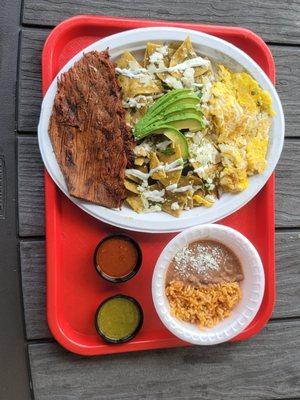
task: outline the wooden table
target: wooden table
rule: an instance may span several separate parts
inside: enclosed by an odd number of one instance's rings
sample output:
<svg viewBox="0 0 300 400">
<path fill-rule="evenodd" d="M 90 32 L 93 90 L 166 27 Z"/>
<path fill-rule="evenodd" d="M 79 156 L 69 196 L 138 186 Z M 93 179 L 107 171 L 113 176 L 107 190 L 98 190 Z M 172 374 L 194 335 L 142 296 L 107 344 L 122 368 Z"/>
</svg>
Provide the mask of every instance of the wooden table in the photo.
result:
<svg viewBox="0 0 300 400">
<path fill-rule="evenodd" d="M 24 0 L 21 8 L 20 0 L 2 0 L 0 8 L 0 74 L 1 81 L 0 138 L 0 228 L 1 235 L 0 288 L 1 353 L 0 360 L 0 399 L 13 400 L 33 398 L 37 400 L 180 399 L 300 399 L 300 168 L 300 24 L 300 1 L 254 0 L 227 1 L 137 0 Z M 89 14 L 124 16 L 244 26 L 259 34 L 268 43 L 275 58 L 277 70 L 277 88 L 284 107 L 287 128 L 285 146 L 276 174 L 276 220 L 277 302 L 271 321 L 262 332 L 250 340 L 236 344 L 225 344 L 213 347 L 197 347 L 163 350 L 90 358 L 79 357 L 66 351 L 57 344 L 48 330 L 45 313 L 44 203 L 43 184 L 43 168 L 37 144 L 36 131 L 41 99 L 41 52 L 44 41 L 52 27 L 68 16 Z"/>
</svg>

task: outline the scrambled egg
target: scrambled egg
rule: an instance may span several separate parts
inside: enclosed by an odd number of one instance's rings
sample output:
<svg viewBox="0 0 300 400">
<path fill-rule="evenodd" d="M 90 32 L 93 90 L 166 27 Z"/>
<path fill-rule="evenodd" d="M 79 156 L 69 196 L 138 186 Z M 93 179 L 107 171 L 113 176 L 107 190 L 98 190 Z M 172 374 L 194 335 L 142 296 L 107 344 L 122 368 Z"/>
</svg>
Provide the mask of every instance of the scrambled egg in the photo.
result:
<svg viewBox="0 0 300 400">
<path fill-rule="evenodd" d="M 268 145 L 268 134 L 271 123 L 271 118 L 274 114 L 272 107 L 271 97 L 268 92 L 261 89 L 259 85 L 248 73 L 244 72 L 234 73 L 220 64 L 218 78 L 212 88 L 212 95 L 210 99 L 210 118 L 216 132 L 218 145 L 220 150 L 222 167 L 220 174 L 220 184 L 224 191 L 231 192 L 239 192 L 245 189 L 248 185 L 248 176 L 263 172 L 267 165 L 266 156 Z"/>
</svg>

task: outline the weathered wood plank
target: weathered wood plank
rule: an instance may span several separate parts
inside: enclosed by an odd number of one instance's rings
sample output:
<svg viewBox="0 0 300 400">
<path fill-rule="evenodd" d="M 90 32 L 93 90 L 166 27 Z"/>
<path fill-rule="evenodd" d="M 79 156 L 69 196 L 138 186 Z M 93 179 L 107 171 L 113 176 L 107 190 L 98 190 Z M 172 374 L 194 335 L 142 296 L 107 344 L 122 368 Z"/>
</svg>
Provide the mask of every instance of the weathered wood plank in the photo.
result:
<svg viewBox="0 0 300 400">
<path fill-rule="evenodd" d="M 50 31 L 27 29 L 22 30 L 21 44 L 19 82 L 18 124 L 18 130 L 24 132 L 36 132 L 40 110 L 41 96 L 41 69 L 40 65 L 42 48 L 46 37 Z M 300 107 L 300 48 L 293 47 L 271 46 L 271 49 L 274 55 L 277 69 L 277 89 L 283 104 L 286 120 L 286 136 L 300 136 L 300 115 L 298 111 Z"/>
<path fill-rule="evenodd" d="M 19 236 L 25 236 L 44 235 L 44 187 L 43 180 L 44 172 L 36 137 L 18 137 L 18 203 L 19 225 Z"/>
<path fill-rule="evenodd" d="M 82 358 L 69 353 L 54 343 L 36 344 L 29 344 L 29 352 L 34 393 L 37 400 L 129 400 L 140 399 L 155 400 L 160 398 L 174 400 L 186 399 L 221 400 L 230 399 L 234 400 L 275 399 L 291 399 L 300 397 L 300 321 L 290 321 L 288 322 L 273 322 L 260 334 L 254 339 L 236 344 L 224 344 L 212 347 L 196 347 L 116 355 L 99 358 Z"/>
<path fill-rule="evenodd" d="M 44 241 L 38 241 L 34 242 L 23 240 L 20 246 L 23 296 L 24 298 L 25 318 L 27 338 L 32 339 L 49 338 L 51 336 L 47 326 L 45 314 L 45 272 Z M 300 317 L 300 295 L 299 291 L 300 283 L 300 272 L 299 268 L 300 248 L 300 231 L 295 232 L 277 232 L 276 237 L 276 246 L 277 300 L 273 317 L 279 318 L 290 317 Z"/>
<path fill-rule="evenodd" d="M 19 69 L 18 94 L 18 117 L 17 122 L 19 131 L 36 132 L 38 121 L 42 96 L 41 91 L 41 60 L 42 48 L 49 31 L 45 30 L 23 30 L 21 34 L 21 43 Z"/>
<path fill-rule="evenodd" d="M 18 152 L 19 161 L 19 231 L 21 236 L 44 235 L 44 203 L 43 180 L 43 166 L 40 157 L 36 137 L 30 137 L 20 136 Z M 300 227 L 300 171 L 297 167 L 300 162 L 300 141 L 287 139 L 285 144 L 283 153 L 277 169 L 276 178 L 276 225 L 279 227 Z"/>
<path fill-rule="evenodd" d="M 285 116 L 286 124 L 286 136 L 293 137 L 300 136 L 300 116 L 299 112 L 300 106 L 300 47 L 270 46 L 275 61 L 277 81 L 276 86 L 279 96 L 281 100 Z"/>
<path fill-rule="evenodd" d="M 45 260 L 44 241 L 34 242 L 36 241 L 20 241 L 20 255 L 22 279 L 22 283 L 23 301 L 25 317 L 26 335 L 27 339 L 32 339 L 47 338 L 51 337 L 46 320 L 46 309 L 45 298 L 46 294 L 45 285 Z"/>
<path fill-rule="evenodd" d="M 15 89 L 18 60 L 19 25 L 22 0 L 1 0 L 0 5 L 0 92 L 1 100 L 0 123 L 0 252 L 1 256 L 0 267 L 0 319 L 1 323 L 0 338 L 0 399 L 4 400 L 15 399 L 29 400 L 31 397 L 26 355 L 26 350 L 24 344 L 23 313 L 21 302 L 20 282 L 17 247 L 17 227 L 16 202 L 17 180 L 15 125 L 16 117 L 15 109 L 16 105 Z"/>
<path fill-rule="evenodd" d="M 300 254 L 300 230 L 298 231 L 294 231 L 276 232 L 276 302 L 274 311 L 272 317 L 273 318 L 300 317 L 300 270 L 299 266 Z"/>
<path fill-rule="evenodd" d="M 177 21 L 185 21 L 211 24 L 238 25 L 251 29 L 261 35 L 267 41 L 282 43 L 299 43 L 300 35 L 298 22 L 300 10 L 300 2 L 285 0 L 280 2 L 273 0 L 262 2 L 258 0 L 241 0 L 237 2 L 233 0 L 195 1 L 191 0 L 187 1 L 172 0 L 158 1 L 125 0 L 121 2 L 117 0 L 71 0 L 62 2 L 58 0 L 25 0 L 24 4 L 23 23 L 27 24 L 52 26 L 71 16 L 82 14 L 107 15 L 140 18 L 172 20 Z"/>
<path fill-rule="evenodd" d="M 300 142 L 294 139 L 292 140 L 286 140 L 281 158 L 276 169 L 276 202 L 275 206 L 276 212 L 276 226 L 281 227 L 300 227 L 300 171 L 299 167 L 300 163 Z"/>
</svg>

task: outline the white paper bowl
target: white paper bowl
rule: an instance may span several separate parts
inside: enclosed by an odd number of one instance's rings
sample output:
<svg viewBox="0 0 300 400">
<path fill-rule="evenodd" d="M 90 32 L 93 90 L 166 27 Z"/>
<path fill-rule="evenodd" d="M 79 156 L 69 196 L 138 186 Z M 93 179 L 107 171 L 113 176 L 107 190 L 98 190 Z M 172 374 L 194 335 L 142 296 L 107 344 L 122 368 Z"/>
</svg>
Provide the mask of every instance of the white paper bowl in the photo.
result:
<svg viewBox="0 0 300 400">
<path fill-rule="evenodd" d="M 170 241 L 161 254 L 156 264 L 153 275 L 152 284 L 152 292 L 153 300 L 158 316 L 169 331 L 179 338 L 190 343 L 200 345 L 212 345 L 227 341 L 241 333 L 250 323 L 257 313 L 261 304 L 264 292 L 265 282 L 263 265 L 256 249 L 248 239 L 236 230 L 222 225 L 214 224 L 207 224 L 194 227 L 186 230 L 175 237 Z M 168 300 L 165 294 L 165 275 L 170 262 L 179 249 L 190 243 L 201 239 L 209 239 L 218 241 L 229 247 L 238 257 L 242 265 L 244 275 L 244 279 L 240 284 L 242 294 L 242 298 L 232 312 L 230 316 L 212 328 L 200 330 L 196 325 L 184 322 L 170 315 L 170 309 Z"/>
<path fill-rule="evenodd" d="M 245 53 L 231 44 L 216 37 L 196 31 L 179 28 L 162 27 L 129 30 L 107 37 L 92 44 L 76 55 L 64 66 L 50 86 L 44 98 L 42 105 L 38 130 L 39 147 L 43 161 L 48 172 L 57 185 L 70 199 L 74 203 L 90 215 L 112 225 L 131 230 L 151 233 L 170 232 L 176 232 L 203 223 L 212 223 L 229 215 L 239 209 L 253 198 L 265 184 L 273 171 L 279 159 L 282 150 L 284 135 L 284 118 L 281 103 L 273 84 L 259 66 Z M 109 47 L 112 59 L 116 59 L 126 50 L 138 53 L 145 48 L 147 42 L 157 42 L 182 41 L 189 35 L 197 52 L 206 55 L 236 71 L 247 70 L 258 81 L 262 88 L 268 90 L 271 96 L 275 113 L 270 133 L 270 139 L 267 157 L 268 165 L 263 174 L 250 177 L 248 188 L 239 194 L 224 194 L 211 208 L 199 207 L 183 212 L 179 218 L 175 218 L 163 212 L 137 214 L 124 204 L 121 210 L 108 209 L 104 207 L 82 201 L 73 197 L 69 196 L 66 184 L 56 159 L 48 133 L 48 127 L 57 88 L 57 78 L 68 69 L 87 52 L 94 50 L 101 51 Z"/>
</svg>

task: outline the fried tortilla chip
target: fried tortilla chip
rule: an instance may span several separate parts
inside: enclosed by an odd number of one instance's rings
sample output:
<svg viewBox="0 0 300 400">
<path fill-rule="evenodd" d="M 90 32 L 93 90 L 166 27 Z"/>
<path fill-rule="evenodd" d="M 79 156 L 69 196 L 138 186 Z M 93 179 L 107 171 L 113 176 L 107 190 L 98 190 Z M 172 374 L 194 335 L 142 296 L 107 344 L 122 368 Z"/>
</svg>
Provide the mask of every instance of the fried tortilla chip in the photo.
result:
<svg viewBox="0 0 300 400">
<path fill-rule="evenodd" d="M 159 167 L 161 164 L 160 160 L 158 158 L 155 152 L 151 152 L 149 157 L 150 161 L 150 170 L 152 170 L 155 168 Z M 164 170 L 158 170 L 152 174 L 151 177 L 151 178 L 155 180 L 159 180 L 165 178 L 166 178 L 166 174 Z"/>
<path fill-rule="evenodd" d="M 141 184 L 142 182 L 143 181 L 139 178 L 130 174 L 126 173 L 127 178 L 128 178 L 132 181 L 137 182 L 135 183 Z M 143 166 L 135 166 L 134 170 L 135 169 L 141 171 L 139 172 L 147 173 L 148 171 L 147 166 L 145 165 L 141 165 Z"/>
<path fill-rule="evenodd" d="M 174 153 L 175 154 L 167 155 L 163 153 L 158 153 L 158 157 L 160 161 L 166 164 L 169 164 L 179 159 L 182 159 L 181 151 L 179 146 L 175 144 L 174 149 Z M 165 187 L 170 185 L 173 184 L 177 184 L 182 174 L 182 169 L 178 170 L 169 172 L 166 172 L 166 177 L 164 178 L 159 179 L 159 180 Z"/>
<path fill-rule="evenodd" d="M 128 179 L 125 179 L 124 181 L 124 185 L 127 190 L 132 193 L 140 194 L 140 191 L 138 189 L 139 183 L 134 182 Z"/>
<path fill-rule="evenodd" d="M 134 164 L 137 166 L 142 166 L 145 162 L 145 157 L 136 157 L 134 161 Z"/>
<path fill-rule="evenodd" d="M 183 192 L 173 192 L 166 189 L 166 196 L 165 194 L 166 200 L 163 206 L 163 210 L 174 216 L 178 217 L 183 209 L 186 207 L 193 208 L 193 190 L 187 190 Z M 193 183 L 189 176 L 181 176 L 177 184 L 178 188 L 187 186 Z"/>
<path fill-rule="evenodd" d="M 157 50 L 162 48 L 163 46 L 164 45 L 149 42 L 147 45 L 145 52 L 144 59 L 144 65 L 146 69 L 151 63 L 150 58 Z M 159 63 L 159 61 L 155 62 L 156 67 L 169 67 L 170 61 L 170 57 L 171 59 L 172 55 L 176 51 L 168 47 L 167 50 L 167 54 L 165 55 L 162 54 L 162 58 Z M 168 73 L 157 73 L 156 75 L 161 81 L 165 81 L 165 80 L 168 75 Z"/>
<path fill-rule="evenodd" d="M 166 191 L 165 199 L 166 197 L 166 199 L 162 206 L 163 211 L 167 212 L 167 213 L 176 217 L 179 217 L 187 201 L 188 193 L 188 191 L 181 193 L 173 193 L 169 191 Z M 178 208 L 175 209 L 173 206 L 175 205 L 176 204 Z"/>
<path fill-rule="evenodd" d="M 206 207 L 210 207 L 215 203 L 208 201 L 210 200 L 205 199 L 205 197 L 199 194 L 196 194 L 193 196 L 194 206 L 202 206 L 202 205 Z"/>
<path fill-rule="evenodd" d="M 128 108 L 126 109 L 125 118 L 126 123 L 128 123 L 131 127 L 135 125 L 143 116 L 146 112 L 148 108 L 146 107 L 143 107 L 139 108 Z"/>
<path fill-rule="evenodd" d="M 179 47 L 173 55 L 170 60 L 170 62 L 169 66 L 172 67 L 184 62 L 187 60 L 197 57 L 197 55 L 193 48 L 190 37 L 188 36 L 185 40 Z M 202 66 L 200 67 L 196 67 L 194 76 L 195 78 L 201 75 L 206 72 L 209 68 L 206 66 Z M 181 73 L 183 72 L 172 72 L 171 75 L 176 78 L 181 78 L 183 74 Z"/>
<path fill-rule="evenodd" d="M 129 194 L 126 198 L 125 200 L 130 207 L 136 212 L 139 213 L 143 211 L 144 207 L 144 205 L 142 199 L 140 195 L 133 194 Z"/>
<path fill-rule="evenodd" d="M 192 209 L 194 206 L 193 195 L 193 191 L 191 190 L 189 191 L 188 192 L 188 197 L 187 195 L 186 205 L 185 205 L 188 209 Z"/>
<path fill-rule="evenodd" d="M 152 80 L 150 76 L 145 78 L 133 78 L 120 74 L 118 77 L 118 82 L 121 87 L 123 98 L 132 98 L 138 95 L 157 94 L 162 92 L 162 88 L 161 88 Z M 124 69 L 138 70 L 142 68 L 142 67 L 135 58 L 130 52 L 126 51 L 121 56 L 117 62 L 117 67 Z"/>
</svg>

